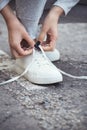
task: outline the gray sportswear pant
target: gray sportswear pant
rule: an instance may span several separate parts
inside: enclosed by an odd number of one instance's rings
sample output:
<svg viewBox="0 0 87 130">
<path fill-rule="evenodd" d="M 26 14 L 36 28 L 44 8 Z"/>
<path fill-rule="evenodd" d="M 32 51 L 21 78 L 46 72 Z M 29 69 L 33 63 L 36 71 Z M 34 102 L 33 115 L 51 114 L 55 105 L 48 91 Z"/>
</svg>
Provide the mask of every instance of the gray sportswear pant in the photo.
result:
<svg viewBox="0 0 87 130">
<path fill-rule="evenodd" d="M 10 1 L 13 2 L 15 1 L 16 2 L 16 7 L 17 15 L 20 20 L 24 25 L 31 37 L 34 38 L 36 37 L 36 31 L 39 20 L 43 12 L 45 4 L 50 7 L 53 5 L 61 7 L 64 11 L 65 15 L 71 10 L 71 8 L 77 4 L 79 0 L 0 0 L 0 10 L 4 8 Z M 13 4 L 14 6 L 15 4 L 15 3 Z"/>
<path fill-rule="evenodd" d="M 28 32 L 32 39 L 33 37 L 33 39 L 36 38 L 36 34 L 39 21 L 42 14 L 47 0 L 27 0 L 27 2 L 24 0 L 16 0 L 16 12 L 17 16 Z"/>
</svg>

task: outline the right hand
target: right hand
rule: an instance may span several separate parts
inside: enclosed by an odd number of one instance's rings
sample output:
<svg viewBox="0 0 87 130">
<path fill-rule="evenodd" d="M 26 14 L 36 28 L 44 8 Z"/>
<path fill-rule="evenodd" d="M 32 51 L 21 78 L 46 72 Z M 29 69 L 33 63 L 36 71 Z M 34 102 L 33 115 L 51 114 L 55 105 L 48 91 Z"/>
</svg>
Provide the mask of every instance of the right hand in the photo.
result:
<svg viewBox="0 0 87 130">
<path fill-rule="evenodd" d="M 10 7 L 8 6 L 10 5 L 6 5 L 1 11 L 1 13 L 3 16 L 6 22 L 8 29 L 9 40 L 11 51 L 14 57 L 17 58 L 30 54 L 31 54 L 35 43 L 28 34 L 24 27 L 17 18 L 14 14 Z M 27 46 L 22 44 L 21 46 L 21 43 L 23 40 L 24 44 L 27 44 Z M 27 48 L 28 46 L 30 48 Z"/>
<path fill-rule="evenodd" d="M 8 28 L 9 40 L 11 50 L 12 54 L 15 58 L 18 58 L 26 55 L 31 54 L 34 46 L 34 42 L 29 35 L 22 24 L 16 19 L 16 20 L 9 24 Z M 25 43 L 25 40 L 27 45 L 28 43 L 27 47 L 28 45 L 29 47 L 28 49 L 25 44 L 24 48 L 23 46 L 22 48 L 21 42 L 24 41 Z"/>
</svg>

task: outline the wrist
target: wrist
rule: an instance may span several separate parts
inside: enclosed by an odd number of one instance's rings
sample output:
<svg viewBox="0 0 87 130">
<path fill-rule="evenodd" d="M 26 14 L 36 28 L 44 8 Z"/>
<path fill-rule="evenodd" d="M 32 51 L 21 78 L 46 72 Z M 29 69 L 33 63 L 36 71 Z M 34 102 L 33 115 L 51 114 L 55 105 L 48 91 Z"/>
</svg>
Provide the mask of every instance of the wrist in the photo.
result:
<svg viewBox="0 0 87 130">
<path fill-rule="evenodd" d="M 4 7 L 1 11 L 1 13 L 5 20 L 8 28 L 11 29 L 15 28 L 16 26 L 19 27 L 20 23 L 19 21 L 9 6 L 8 5 Z"/>
<path fill-rule="evenodd" d="M 57 6 L 53 6 L 50 11 L 50 12 L 54 14 L 57 19 L 61 18 L 60 17 L 64 12 L 64 11 L 61 7 Z"/>
<path fill-rule="evenodd" d="M 8 26 L 11 22 L 12 24 L 12 21 L 14 21 L 16 17 L 10 7 L 8 5 L 4 7 L 1 11 L 1 13 L 5 20 Z"/>
</svg>

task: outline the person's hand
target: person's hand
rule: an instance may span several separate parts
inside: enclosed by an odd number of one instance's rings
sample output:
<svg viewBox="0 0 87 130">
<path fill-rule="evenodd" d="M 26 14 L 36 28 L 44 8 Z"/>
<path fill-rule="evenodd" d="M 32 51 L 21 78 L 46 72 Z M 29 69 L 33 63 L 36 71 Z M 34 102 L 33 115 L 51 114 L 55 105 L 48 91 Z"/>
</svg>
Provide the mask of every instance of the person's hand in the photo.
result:
<svg viewBox="0 0 87 130">
<path fill-rule="evenodd" d="M 15 58 L 18 58 L 32 53 L 32 50 L 34 46 L 34 40 L 32 40 L 30 36 L 28 34 L 24 27 L 17 18 L 14 14 L 10 7 L 8 5 L 6 6 L 5 6 L 3 10 L 2 9 L 1 13 L 3 16 L 7 24 L 9 39 L 10 46 L 12 54 Z"/>
<path fill-rule="evenodd" d="M 9 40 L 11 51 L 14 57 L 17 58 L 27 55 L 32 53 L 33 48 L 34 44 L 34 42 L 26 31 L 24 27 L 20 22 L 15 20 L 13 23 L 12 22 L 8 28 Z"/>
<path fill-rule="evenodd" d="M 46 51 L 54 50 L 56 43 L 56 41 L 58 37 L 58 29 L 57 31 L 58 25 L 58 20 L 60 16 L 63 12 L 63 9 L 59 7 L 55 6 L 50 10 L 50 11 L 46 17 L 42 25 L 41 31 L 39 36 L 38 39 L 41 43 L 42 46 L 45 52 Z M 44 39 L 46 36 L 46 41 L 44 41 Z"/>
</svg>

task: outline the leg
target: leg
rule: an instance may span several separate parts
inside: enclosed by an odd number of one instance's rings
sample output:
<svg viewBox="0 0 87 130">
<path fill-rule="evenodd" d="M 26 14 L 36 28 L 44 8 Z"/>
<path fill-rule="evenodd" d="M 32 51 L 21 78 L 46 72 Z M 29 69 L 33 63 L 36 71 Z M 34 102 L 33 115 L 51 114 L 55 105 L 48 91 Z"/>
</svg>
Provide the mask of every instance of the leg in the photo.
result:
<svg viewBox="0 0 87 130">
<path fill-rule="evenodd" d="M 16 10 L 17 16 L 25 27 L 29 34 L 33 39 L 36 38 L 36 33 L 38 25 L 39 20 L 43 12 L 44 8 L 45 5 L 47 0 L 40 0 L 42 1 L 38 0 L 26 0 L 26 3 L 25 0 L 16 0 Z"/>
<path fill-rule="evenodd" d="M 31 37 L 31 38 L 35 39 L 36 37 L 37 30 L 39 21 L 41 17 L 44 10 L 45 5 L 53 6 L 52 5 L 54 0 L 49 0 L 51 1 L 47 0 L 40 0 L 42 1 L 38 0 L 26 0 L 26 3 L 25 0 L 16 0 L 16 10 L 17 16 L 21 21 L 22 23 L 25 27 Z M 56 50 L 53 52 L 46 52 L 47 58 L 48 56 L 50 60 L 53 61 L 59 60 L 60 56 L 59 52 Z"/>
</svg>

